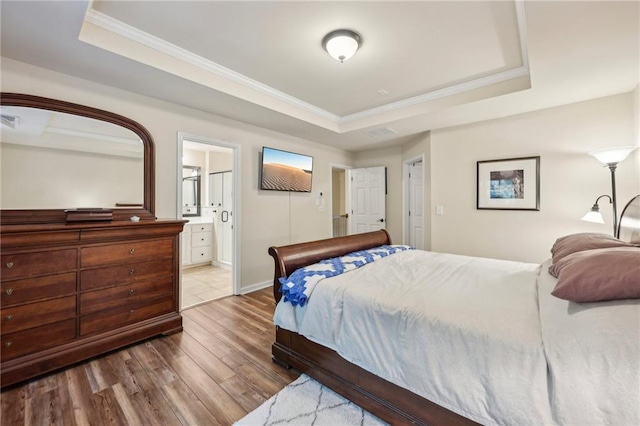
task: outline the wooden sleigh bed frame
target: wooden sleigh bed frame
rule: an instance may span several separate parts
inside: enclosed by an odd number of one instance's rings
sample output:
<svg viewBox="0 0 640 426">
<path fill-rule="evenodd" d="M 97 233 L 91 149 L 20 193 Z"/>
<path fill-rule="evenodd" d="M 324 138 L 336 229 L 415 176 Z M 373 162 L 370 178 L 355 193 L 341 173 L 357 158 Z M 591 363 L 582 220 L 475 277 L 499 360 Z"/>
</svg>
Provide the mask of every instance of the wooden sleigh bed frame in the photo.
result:
<svg viewBox="0 0 640 426">
<path fill-rule="evenodd" d="M 272 347 L 273 361 L 287 368 L 293 368 L 317 380 L 388 423 L 395 425 L 405 424 L 428 425 L 468 425 L 476 423 L 407 390 L 389 382 L 347 361 L 334 351 L 309 340 L 297 333 L 276 327 L 276 340 Z M 279 278 L 288 276 L 297 269 L 317 262 L 323 259 L 340 256 L 359 250 L 367 249 L 391 243 L 389 235 L 385 230 L 278 247 L 269 247 L 269 253 L 275 260 L 275 274 L 273 286 L 274 297 L 277 303 L 281 299 Z"/>
</svg>

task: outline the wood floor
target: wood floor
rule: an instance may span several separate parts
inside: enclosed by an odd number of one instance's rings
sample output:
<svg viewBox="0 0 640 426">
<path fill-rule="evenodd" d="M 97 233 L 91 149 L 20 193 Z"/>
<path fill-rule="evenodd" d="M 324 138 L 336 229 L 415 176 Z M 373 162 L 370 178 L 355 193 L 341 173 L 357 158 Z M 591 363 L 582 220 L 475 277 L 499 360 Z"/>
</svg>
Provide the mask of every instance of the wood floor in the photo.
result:
<svg viewBox="0 0 640 426">
<path fill-rule="evenodd" d="M 274 305 L 271 287 L 243 296 L 231 296 L 183 311 L 184 331 L 170 336 L 155 338 L 6 390 L 1 393 L 1 425 L 12 425 L 229 425 L 241 418 L 298 377 L 297 373 L 285 370 L 271 361 L 271 344 L 276 336 L 272 320 Z"/>
</svg>

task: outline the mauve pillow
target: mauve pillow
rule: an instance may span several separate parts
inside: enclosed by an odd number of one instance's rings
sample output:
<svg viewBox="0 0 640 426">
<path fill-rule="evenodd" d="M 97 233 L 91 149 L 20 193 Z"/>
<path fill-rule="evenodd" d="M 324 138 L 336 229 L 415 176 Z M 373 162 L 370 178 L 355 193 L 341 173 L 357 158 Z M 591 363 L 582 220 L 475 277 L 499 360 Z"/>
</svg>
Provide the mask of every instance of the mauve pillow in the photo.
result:
<svg viewBox="0 0 640 426">
<path fill-rule="evenodd" d="M 597 249 L 577 252 L 567 256 L 549 268 L 550 274 L 558 277 L 558 281 L 551 294 L 559 298 L 576 302 L 595 302 L 608 300 L 640 298 L 640 248 L 628 247 L 624 248 L 617 248 Z"/>
<path fill-rule="evenodd" d="M 579 233 L 565 236 L 557 239 L 551 249 L 552 259 L 553 265 L 563 258 L 571 254 L 582 251 L 597 249 L 619 247 L 634 247 L 634 245 L 627 243 L 607 234 L 595 233 Z"/>
</svg>

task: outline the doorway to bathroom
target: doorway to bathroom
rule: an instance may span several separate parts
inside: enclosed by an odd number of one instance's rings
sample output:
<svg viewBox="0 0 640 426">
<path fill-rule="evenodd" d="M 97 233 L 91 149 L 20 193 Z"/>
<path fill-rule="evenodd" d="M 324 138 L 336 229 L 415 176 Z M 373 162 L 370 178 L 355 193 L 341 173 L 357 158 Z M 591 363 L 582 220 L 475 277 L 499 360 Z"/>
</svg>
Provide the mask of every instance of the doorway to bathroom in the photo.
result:
<svg viewBox="0 0 640 426">
<path fill-rule="evenodd" d="M 181 236 L 181 260 L 180 301 L 181 309 L 185 309 L 223 297 L 238 293 L 237 283 L 239 279 L 236 244 L 238 232 L 239 204 L 239 178 L 239 147 L 227 142 L 184 133 L 178 133 L 178 200 L 177 217 L 190 221 L 185 226 Z"/>
</svg>

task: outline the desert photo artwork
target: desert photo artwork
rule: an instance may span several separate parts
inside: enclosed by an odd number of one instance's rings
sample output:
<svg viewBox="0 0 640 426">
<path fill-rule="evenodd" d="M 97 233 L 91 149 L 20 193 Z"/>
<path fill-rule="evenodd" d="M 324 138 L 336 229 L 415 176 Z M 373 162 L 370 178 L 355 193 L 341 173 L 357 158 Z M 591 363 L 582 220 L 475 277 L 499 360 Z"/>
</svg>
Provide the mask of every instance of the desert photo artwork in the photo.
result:
<svg viewBox="0 0 640 426">
<path fill-rule="evenodd" d="M 313 158 L 309 156 L 264 147 L 263 152 L 261 185 L 261 189 L 266 190 L 272 190 L 302 192 L 310 192 L 312 183 L 312 170 Z"/>
</svg>

